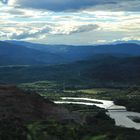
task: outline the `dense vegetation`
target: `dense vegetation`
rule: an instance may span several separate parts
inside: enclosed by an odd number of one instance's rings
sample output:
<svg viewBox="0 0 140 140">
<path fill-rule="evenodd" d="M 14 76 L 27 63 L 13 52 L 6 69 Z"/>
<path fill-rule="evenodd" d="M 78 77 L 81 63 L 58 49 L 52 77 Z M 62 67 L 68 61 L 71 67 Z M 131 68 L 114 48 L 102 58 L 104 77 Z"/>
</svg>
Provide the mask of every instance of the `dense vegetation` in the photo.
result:
<svg viewBox="0 0 140 140">
<path fill-rule="evenodd" d="M 50 81 L 54 81 L 62 83 L 65 83 L 66 88 L 76 88 L 80 86 L 81 87 L 87 88 L 96 87 L 123 87 L 127 86 L 128 87 L 134 85 L 139 85 L 140 83 L 140 57 L 118 58 L 119 57 L 107 56 L 98 56 L 98 57 L 85 61 L 81 61 L 69 64 L 50 66 L 14 66 L 0 67 L 0 83 L 6 83 L 11 84 L 23 83 L 47 80 Z"/>
<path fill-rule="evenodd" d="M 68 105 L 64 107 L 66 107 L 72 112 L 79 112 L 82 119 L 81 123 L 76 123 L 72 121 L 67 121 L 59 122 L 55 120 L 42 121 L 34 122 L 29 124 L 25 124 L 19 120 L 15 119 L 9 120 L 8 119 L 0 121 L 0 139 L 3 140 L 55 140 L 139 140 L 139 136 L 140 132 L 133 129 L 128 129 L 114 126 L 114 121 L 112 120 L 106 115 L 105 114 L 104 110 L 94 107 L 79 106 L 73 105 Z"/>
</svg>

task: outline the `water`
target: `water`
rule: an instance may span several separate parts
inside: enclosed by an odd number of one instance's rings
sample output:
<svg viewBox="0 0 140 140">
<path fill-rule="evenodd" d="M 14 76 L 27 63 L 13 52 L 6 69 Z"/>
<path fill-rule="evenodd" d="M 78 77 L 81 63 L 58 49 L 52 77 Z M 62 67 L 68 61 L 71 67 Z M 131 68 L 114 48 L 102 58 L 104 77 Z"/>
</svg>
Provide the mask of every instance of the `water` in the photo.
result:
<svg viewBox="0 0 140 140">
<path fill-rule="evenodd" d="M 131 120 L 128 116 L 135 117 L 139 117 L 140 119 L 140 113 L 131 112 L 127 111 L 112 111 L 108 110 L 107 115 L 108 115 L 113 119 L 114 119 L 117 126 L 120 126 L 128 128 L 134 128 L 138 130 L 140 130 L 140 123 L 137 123 Z"/>
<path fill-rule="evenodd" d="M 62 101 L 55 101 L 56 104 L 73 104 L 86 105 L 90 105 L 90 106 L 94 105 L 101 108 L 107 109 L 109 111 L 106 114 L 111 118 L 115 120 L 115 124 L 118 126 L 120 126 L 128 128 L 134 128 L 138 130 L 140 130 L 140 123 L 135 123 L 137 122 L 131 121 L 133 120 L 129 118 L 129 116 L 134 117 L 139 117 L 140 119 L 140 113 L 132 112 L 126 110 L 126 107 L 122 106 L 115 105 L 113 101 L 106 100 L 102 100 L 87 98 L 66 97 L 62 97 L 61 100 Z M 88 102 L 89 101 L 91 102 Z M 96 103 L 97 102 L 99 103 Z"/>
</svg>

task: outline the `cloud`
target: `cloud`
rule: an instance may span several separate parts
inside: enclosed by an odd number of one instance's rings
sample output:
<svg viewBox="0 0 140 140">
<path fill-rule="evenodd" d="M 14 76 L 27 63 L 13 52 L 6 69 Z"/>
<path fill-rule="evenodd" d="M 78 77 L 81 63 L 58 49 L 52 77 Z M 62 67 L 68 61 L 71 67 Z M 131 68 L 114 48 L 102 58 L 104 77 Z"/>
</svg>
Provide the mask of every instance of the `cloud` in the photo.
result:
<svg viewBox="0 0 140 140">
<path fill-rule="evenodd" d="M 43 33 L 41 31 L 37 31 L 33 32 L 34 31 L 26 31 L 28 30 L 25 31 L 17 32 L 10 34 L 9 38 L 15 40 L 15 39 L 18 40 L 25 40 L 38 38 L 39 39 L 43 38 L 43 35 L 45 37 Z M 47 31 L 46 32 L 47 34 Z"/>
<path fill-rule="evenodd" d="M 48 34 L 49 35 L 71 35 L 71 34 L 87 32 L 92 31 L 98 29 L 98 26 L 94 24 L 80 25 L 76 24 L 70 25 L 55 24 L 43 23 L 24 23 L 12 23 L 14 24 L 10 24 L 0 25 L 0 38 L 11 39 L 21 40 L 34 39 L 38 38 L 39 39 L 46 38 Z"/>
<path fill-rule="evenodd" d="M 129 36 L 127 37 L 125 37 L 119 40 L 114 40 L 117 41 L 127 41 L 136 40 L 140 40 L 140 35 L 139 37 Z"/>
<path fill-rule="evenodd" d="M 87 9 L 89 8 L 93 10 L 104 10 L 121 11 L 140 11 L 140 1 L 138 0 L 38 0 L 40 1 L 34 0 L 1 0 L 2 2 L 6 4 L 7 3 L 10 5 L 16 5 L 27 8 L 40 9 L 42 9 L 54 11 L 67 11 L 76 10 Z"/>
<path fill-rule="evenodd" d="M 121 0 L 123 1 L 117 0 L 113 0 L 117 2 L 116 3 L 104 4 L 96 5 L 95 7 L 91 7 L 88 9 L 96 11 L 97 10 L 112 11 L 131 11 L 136 12 L 140 11 L 140 1 L 138 0 Z"/>
<path fill-rule="evenodd" d="M 93 24 L 89 24 L 83 25 L 85 24 L 81 25 L 78 25 L 78 23 L 74 23 L 73 25 L 72 23 L 70 24 L 61 25 L 63 24 L 59 25 L 57 25 L 51 29 L 50 33 L 52 34 L 63 35 L 68 35 L 76 33 L 80 33 L 92 31 L 98 29 L 98 25 Z"/>
<path fill-rule="evenodd" d="M 7 4 L 8 2 L 8 0 L 0 0 L 3 4 Z"/>
<path fill-rule="evenodd" d="M 98 25 L 90 24 L 86 25 L 84 25 L 77 27 L 70 32 L 70 34 L 75 33 L 79 33 L 92 31 L 98 29 Z"/>
<path fill-rule="evenodd" d="M 0 39 L 3 40 L 10 39 L 23 40 L 32 39 L 32 41 L 40 42 L 43 40 L 48 40 L 52 43 L 58 42 L 62 44 L 67 44 L 67 42 L 71 43 L 86 44 L 93 42 L 102 43 L 109 40 L 110 41 L 127 37 L 131 37 L 139 39 L 140 35 L 140 0 L 79 0 L 38 0 L 40 1 L 34 0 L 14 0 L 4 1 L 0 0 L 4 4 L 0 3 Z"/>
</svg>

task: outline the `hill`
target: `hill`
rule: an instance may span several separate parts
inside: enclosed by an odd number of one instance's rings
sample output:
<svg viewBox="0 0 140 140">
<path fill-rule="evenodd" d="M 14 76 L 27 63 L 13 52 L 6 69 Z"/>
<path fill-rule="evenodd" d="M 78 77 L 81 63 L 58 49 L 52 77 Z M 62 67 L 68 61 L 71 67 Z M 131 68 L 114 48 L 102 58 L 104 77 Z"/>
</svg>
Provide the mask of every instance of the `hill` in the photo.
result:
<svg viewBox="0 0 140 140">
<path fill-rule="evenodd" d="M 127 85 L 132 84 L 140 84 L 140 57 L 134 57 L 120 58 L 112 56 L 100 56 L 100 54 L 97 58 L 97 55 L 95 58 L 83 61 L 79 61 L 74 63 L 57 65 L 53 66 L 14 66 L 0 67 L 0 83 L 24 83 L 31 82 L 48 80 L 49 81 L 59 81 L 57 82 L 61 83 L 65 82 L 68 85 L 80 85 L 82 84 L 87 86 L 89 85 L 93 86 L 99 83 L 99 85 L 104 84 L 112 84 L 119 83 Z"/>
<path fill-rule="evenodd" d="M 32 122 L 34 121 L 47 120 L 51 118 L 51 119 L 53 118 L 59 121 L 72 118 L 71 117 L 71 116 L 68 111 L 68 110 L 62 107 L 60 107 L 56 105 L 50 101 L 46 99 L 45 99 L 39 95 L 34 93 L 28 93 L 21 90 L 20 90 L 14 86 L 0 86 L 0 120 L 8 119 L 17 118 L 21 120 L 26 123 Z"/>
<path fill-rule="evenodd" d="M 0 65 L 26 65 L 49 64 L 56 64 L 61 63 L 65 60 L 63 58 L 55 54 L 51 53 L 49 53 L 41 51 L 34 49 L 19 45 L 17 45 L 10 43 L 4 42 L 0 42 Z"/>
<path fill-rule="evenodd" d="M 129 42 L 131 43 L 124 42 L 126 43 L 120 43 L 101 45 L 94 45 L 88 46 L 90 45 L 85 46 L 81 46 L 65 45 L 51 45 L 41 44 L 33 43 L 18 41 L 6 41 L 13 44 L 20 45 L 30 48 L 45 52 L 49 53 L 53 53 L 54 54 L 60 56 L 64 58 L 66 62 L 70 62 L 77 61 L 81 60 L 88 59 L 96 55 L 102 54 L 111 55 L 122 57 L 135 56 L 140 56 L 140 45 L 134 43 Z"/>
</svg>

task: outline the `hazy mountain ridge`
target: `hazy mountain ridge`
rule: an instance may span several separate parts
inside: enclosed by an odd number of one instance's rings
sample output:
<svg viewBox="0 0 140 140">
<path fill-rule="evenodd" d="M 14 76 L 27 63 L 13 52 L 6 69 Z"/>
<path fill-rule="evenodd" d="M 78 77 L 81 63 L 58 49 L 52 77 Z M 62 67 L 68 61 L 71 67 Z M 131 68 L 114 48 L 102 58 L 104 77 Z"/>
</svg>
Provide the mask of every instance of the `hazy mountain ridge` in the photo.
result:
<svg viewBox="0 0 140 140">
<path fill-rule="evenodd" d="M 36 50 L 31 48 L 25 47 L 27 46 L 18 45 L 10 43 L 4 42 L 0 42 L 0 65 L 26 65 L 43 64 L 57 64 L 63 62 L 63 58 L 60 56 L 56 55 L 52 53 L 42 52 L 44 51 Z"/>
<path fill-rule="evenodd" d="M 33 43 L 26 42 L 14 41 L 9 41 L 7 42 L 12 42 L 13 44 L 25 46 L 25 47 L 30 48 L 41 51 L 49 53 L 52 53 L 56 55 L 60 56 L 65 59 L 65 62 L 69 62 L 76 61 L 80 60 L 89 59 L 94 56 L 99 54 L 103 54 L 127 57 L 128 56 L 139 56 L 140 54 L 140 45 L 133 43 L 126 43 L 112 44 L 100 45 L 96 45 L 88 46 L 90 45 L 85 46 L 81 46 L 63 45 L 49 45 Z"/>
</svg>

